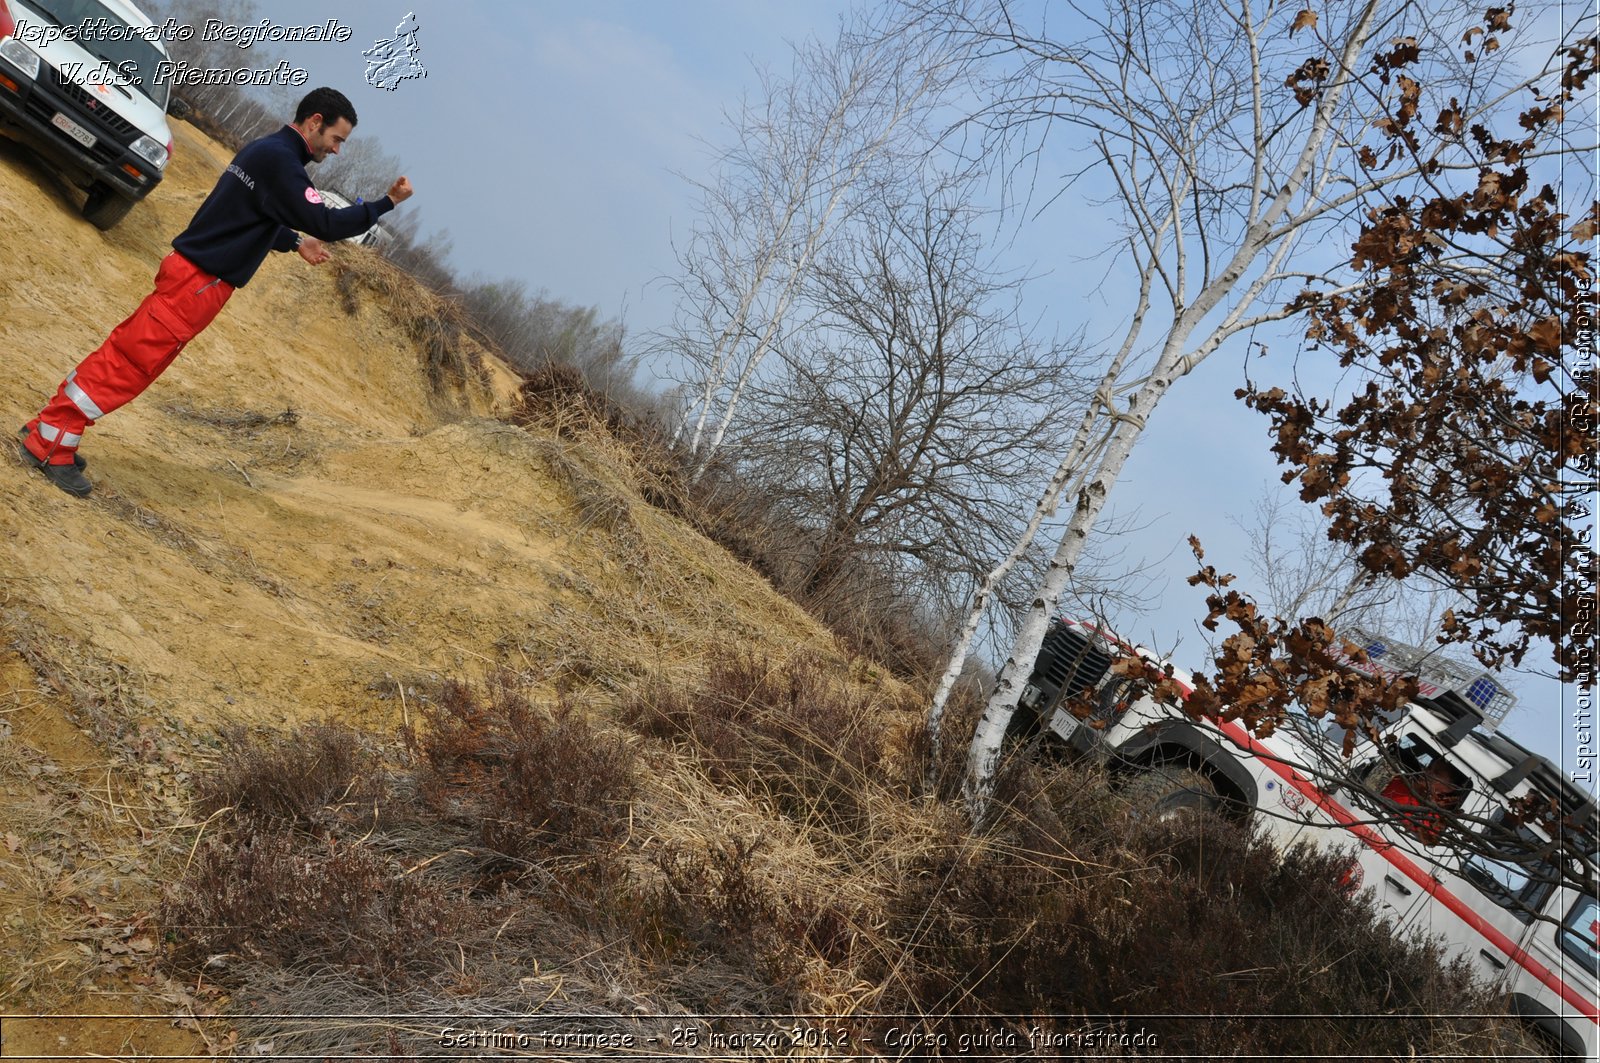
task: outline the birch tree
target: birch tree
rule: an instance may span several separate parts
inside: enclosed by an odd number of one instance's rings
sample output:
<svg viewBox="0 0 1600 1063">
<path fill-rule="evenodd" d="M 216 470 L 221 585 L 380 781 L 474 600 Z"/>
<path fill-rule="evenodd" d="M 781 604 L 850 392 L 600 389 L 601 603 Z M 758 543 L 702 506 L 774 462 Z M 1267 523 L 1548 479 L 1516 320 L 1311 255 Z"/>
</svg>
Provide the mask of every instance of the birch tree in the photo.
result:
<svg viewBox="0 0 1600 1063">
<path fill-rule="evenodd" d="M 679 274 L 670 281 L 679 296 L 677 321 L 663 340 L 665 348 L 692 366 L 691 404 L 679 426 L 679 437 L 695 457 L 691 477 L 698 478 L 718 452 L 754 379 L 784 332 L 808 270 L 853 208 L 852 195 L 874 170 L 927 147 L 920 135 L 925 117 L 939 104 L 950 73 L 946 56 L 922 34 L 888 35 L 861 27 L 844 29 L 830 46 L 814 41 L 798 46 L 788 77 L 763 76 L 760 95 L 729 117 L 735 142 L 717 158 L 714 177 L 700 184 L 701 208 L 691 234 L 678 252 Z"/>
<path fill-rule="evenodd" d="M 1317 242 L 1349 226 L 1351 210 L 1376 189 L 1416 180 L 1423 165 L 1469 166 L 1442 143 L 1438 157 L 1367 174 L 1352 163 L 1352 149 L 1367 123 L 1387 113 L 1390 99 L 1403 90 L 1390 75 L 1400 57 L 1423 52 L 1422 76 L 1452 95 L 1468 125 L 1499 101 L 1505 55 L 1465 68 L 1450 45 L 1463 26 L 1458 5 L 1403 5 L 1385 0 L 1338 0 L 1296 10 L 1268 1 L 1139 0 L 1107 9 L 1076 4 L 1050 5 L 1036 22 L 1071 25 L 1070 40 L 1027 27 L 1022 12 L 1003 0 L 947 3 L 923 16 L 959 40 L 986 70 L 990 99 L 967 124 L 983 132 L 985 147 L 1003 160 L 1024 205 L 1038 190 L 1036 176 L 1054 135 L 1068 134 L 1083 159 L 1067 187 L 1047 190 L 1053 198 L 1079 192 L 1108 197 L 1122 226 L 1118 263 L 1129 270 L 1135 293 L 1098 389 L 1098 400 L 1073 437 L 1037 510 L 1047 515 L 1070 486 L 1066 519 L 1048 569 L 1002 668 L 969 750 L 968 802 L 981 816 L 1011 717 L 1057 602 L 1140 435 L 1171 388 L 1231 339 L 1294 314 L 1282 296 L 1332 264 Z"/>
</svg>

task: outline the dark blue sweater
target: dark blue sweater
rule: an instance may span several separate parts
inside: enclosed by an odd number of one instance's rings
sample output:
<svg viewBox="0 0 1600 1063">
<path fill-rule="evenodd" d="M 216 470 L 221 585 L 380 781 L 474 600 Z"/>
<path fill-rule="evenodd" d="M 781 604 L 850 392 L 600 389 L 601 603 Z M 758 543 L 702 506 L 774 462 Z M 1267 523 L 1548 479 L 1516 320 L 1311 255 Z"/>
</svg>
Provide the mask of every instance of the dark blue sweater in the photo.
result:
<svg viewBox="0 0 1600 1063">
<path fill-rule="evenodd" d="M 188 225 L 171 246 L 201 269 L 236 287 L 244 287 L 272 249 L 282 252 L 294 249 L 297 230 L 329 242 L 355 236 L 368 230 L 395 205 L 386 195 L 377 201 L 336 209 L 324 205 L 304 169 L 312 157 L 300 132 L 288 124 L 277 132 L 247 144 L 235 157 Z"/>
</svg>

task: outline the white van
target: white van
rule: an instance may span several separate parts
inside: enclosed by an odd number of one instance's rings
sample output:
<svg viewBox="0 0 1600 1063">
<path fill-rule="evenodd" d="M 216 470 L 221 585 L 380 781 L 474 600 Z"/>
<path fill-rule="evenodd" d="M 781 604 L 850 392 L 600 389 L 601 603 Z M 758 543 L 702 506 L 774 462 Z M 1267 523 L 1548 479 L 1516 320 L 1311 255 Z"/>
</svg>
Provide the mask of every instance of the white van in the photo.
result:
<svg viewBox="0 0 1600 1063">
<path fill-rule="evenodd" d="M 1418 678 L 1419 695 L 1345 756 L 1343 727 L 1331 732 L 1305 714 L 1294 714 L 1266 738 L 1252 735 L 1239 722 L 1191 717 L 1182 707 L 1134 696 L 1111 664 L 1134 655 L 1164 668 L 1167 662 L 1092 625 L 1060 619 L 1053 621 L 1008 731 L 1014 737 L 1041 735 L 1079 754 L 1102 759 L 1127 780 L 1124 790 L 1157 815 L 1204 809 L 1257 825 L 1282 848 L 1300 842 L 1353 852 L 1350 888 L 1369 890 L 1396 933 L 1419 931 L 1438 938 L 1502 994 L 1507 1012 L 1522 1021 L 1556 1060 L 1595 1060 L 1600 1053 L 1600 919 L 1591 873 L 1600 850 L 1600 819 L 1595 798 L 1564 777 L 1558 766 L 1493 730 L 1514 698 L 1487 673 L 1475 672 L 1381 636 L 1347 631 L 1345 636 L 1366 649 L 1367 661 L 1345 663 L 1368 674 L 1403 673 Z M 1530 799 L 1559 812 L 1569 852 L 1583 854 L 1589 878 L 1548 864 L 1550 838 L 1530 822 L 1518 825 L 1513 809 Z M 1187 696 L 1193 677 L 1174 667 L 1170 673 Z"/>
<path fill-rule="evenodd" d="M 157 81 L 158 68 L 168 57 L 158 27 L 128 0 L 0 0 L 0 132 L 25 144 L 89 193 L 82 214 L 101 230 L 112 228 L 161 181 L 171 152 L 172 139 L 166 118 L 170 87 Z"/>
<path fill-rule="evenodd" d="M 381 225 L 374 225 L 371 229 L 342 241 L 372 248 L 380 252 L 394 240 L 392 234 Z M 318 189 L 325 206 L 336 209 L 352 206 L 352 202 L 341 194 L 332 190 Z"/>
</svg>

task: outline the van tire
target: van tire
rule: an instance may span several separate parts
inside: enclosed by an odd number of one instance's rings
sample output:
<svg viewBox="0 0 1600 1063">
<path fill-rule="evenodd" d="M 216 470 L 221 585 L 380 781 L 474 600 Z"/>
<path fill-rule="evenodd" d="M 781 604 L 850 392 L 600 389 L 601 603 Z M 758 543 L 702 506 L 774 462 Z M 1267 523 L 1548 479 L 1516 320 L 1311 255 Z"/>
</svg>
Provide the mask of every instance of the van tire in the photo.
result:
<svg viewBox="0 0 1600 1063">
<path fill-rule="evenodd" d="M 90 188 L 88 197 L 82 209 L 83 216 L 97 228 L 102 231 L 110 230 L 122 220 L 131 209 L 135 201 L 122 196 L 105 184 L 97 182 Z"/>
<path fill-rule="evenodd" d="M 1218 792 L 1209 778 L 1199 772 L 1181 765 L 1169 764 L 1156 766 L 1130 779 L 1122 788 L 1122 795 L 1135 815 L 1163 820 L 1217 812 L 1221 802 Z"/>
</svg>

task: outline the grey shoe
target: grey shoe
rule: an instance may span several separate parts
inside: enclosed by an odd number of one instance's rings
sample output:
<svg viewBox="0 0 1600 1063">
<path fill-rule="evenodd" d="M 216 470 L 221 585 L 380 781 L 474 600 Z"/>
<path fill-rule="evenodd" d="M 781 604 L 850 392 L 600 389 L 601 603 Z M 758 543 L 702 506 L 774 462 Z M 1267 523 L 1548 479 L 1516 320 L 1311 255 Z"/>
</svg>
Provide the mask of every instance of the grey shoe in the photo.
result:
<svg viewBox="0 0 1600 1063">
<path fill-rule="evenodd" d="M 19 449 L 25 463 L 39 470 L 45 477 L 62 490 L 76 497 L 83 498 L 89 496 L 93 487 L 78 464 L 52 464 L 38 458 L 19 439 Z M 22 438 L 27 437 L 24 431 Z"/>
</svg>

